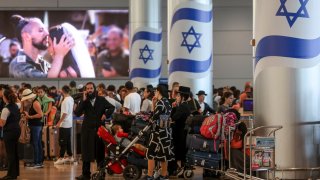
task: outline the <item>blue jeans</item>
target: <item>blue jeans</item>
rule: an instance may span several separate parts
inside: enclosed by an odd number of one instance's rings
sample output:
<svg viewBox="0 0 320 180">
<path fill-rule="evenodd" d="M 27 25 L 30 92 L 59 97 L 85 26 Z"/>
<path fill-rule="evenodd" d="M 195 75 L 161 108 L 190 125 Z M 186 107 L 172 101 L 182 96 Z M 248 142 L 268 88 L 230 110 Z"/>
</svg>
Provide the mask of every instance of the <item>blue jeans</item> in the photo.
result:
<svg viewBox="0 0 320 180">
<path fill-rule="evenodd" d="M 43 162 L 43 156 L 42 139 L 42 126 L 30 126 L 31 132 L 31 139 L 34 150 L 34 162 L 35 164 L 39 164 Z"/>
</svg>

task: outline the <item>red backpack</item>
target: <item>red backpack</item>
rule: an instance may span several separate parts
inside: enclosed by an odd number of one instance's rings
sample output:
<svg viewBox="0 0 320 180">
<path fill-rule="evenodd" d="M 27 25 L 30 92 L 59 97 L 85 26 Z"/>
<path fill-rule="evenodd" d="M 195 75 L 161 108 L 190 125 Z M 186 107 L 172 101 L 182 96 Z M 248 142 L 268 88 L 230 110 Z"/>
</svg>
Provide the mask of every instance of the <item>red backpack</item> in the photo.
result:
<svg viewBox="0 0 320 180">
<path fill-rule="evenodd" d="M 223 115 L 221 114 L 216 114 L 212 115 L 208 116 L 210 117 L 205 118 L 201 126 L 200 131 L 201 135 L 207 138 L 217 139 L 220 136 L 221 128 L 223 121 Z"/>
<path fill-rule="evenodd" d="M 209 138 L 218 139 L 221 135 L 221 138 L 223 141 L 228 134 L 229 128 L 230 127 L 235 127 L 235 123 L 237 122 L 237 118 L 234 112 L 228 112 L 224 114 L 218 114 L 212 115 L 204 119 L 204 120 L 201 126 L 200 131 L 201 135 L 207 138 Z"/>
</svg>

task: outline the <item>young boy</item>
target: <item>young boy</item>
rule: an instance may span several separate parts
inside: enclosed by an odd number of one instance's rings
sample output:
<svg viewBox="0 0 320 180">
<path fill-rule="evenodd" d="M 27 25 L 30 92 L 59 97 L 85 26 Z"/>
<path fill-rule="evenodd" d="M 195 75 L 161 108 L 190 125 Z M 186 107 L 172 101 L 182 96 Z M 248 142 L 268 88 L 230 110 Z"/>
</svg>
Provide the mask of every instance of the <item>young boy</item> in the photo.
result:
<svg viewBox="0 0 320 180">
<path fill-rule="evenodd" d="M 124 147 L 128 147 L 131 142 L 128 138 L 128 133 L 123 132 L 123 130 L 121 126 L 122 125 L 115 125 L 113 126 L 112 127 L 112 132 L 114 136 L 116 141 L 119 143 L 121 142 L 121 145 Z M 146 149 L 143 145 L 139 144 L 134 144 L 133 146 L 139 150 L 143 151 L 144 153 L 146 150 Z"/>
</svg>

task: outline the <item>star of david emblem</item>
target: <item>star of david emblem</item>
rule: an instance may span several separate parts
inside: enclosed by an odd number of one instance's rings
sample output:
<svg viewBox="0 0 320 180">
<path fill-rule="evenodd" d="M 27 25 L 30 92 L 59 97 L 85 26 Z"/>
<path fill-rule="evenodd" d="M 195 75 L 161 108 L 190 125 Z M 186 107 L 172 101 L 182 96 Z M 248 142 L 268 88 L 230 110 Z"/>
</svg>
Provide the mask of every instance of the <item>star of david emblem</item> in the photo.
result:
<svg viewBox="0 0 320 180">
<path fill-rule="evenodd" d="M 155 50 L 149 49 L 148 45 L 144 45 L 146 46 L 142 49 L 139 49 L 140 53 L 140 55 L 139 59 L 143 60 L 144 64 L 146 64 L 149 60 L 153 60 L 153 59 L 152 55 L 154 51 Z"/>
<path fill-rule="evenodd" d="M 288 0 L 280 0 L 281 5 L 276 14 L 276 16 L 285 16 L 289 24 L 290 28 L 291 28 L 299 17 L 304 18 L 309 18 L 309 16 L 308 12 L 306 8 L 306 6 L 309 0 L 299 0 L 301 6 L 300 7 L 296 13 L 292 12 L 288 12 L 286 7 L 285 5 L 287 1 Z M 289 0 L 291 1 L 293 0 Z"/>
<path fill-rule="evenodd" d="M 195 47 L 200 48 L 201 46 L 200 41 L 199 43 L 200 37 L 203 35 L 200 33 L 196 33 L 193 26 L 191 26 L 191 28 L 187 31 L 189 32 L 182 32 L 183 40 L 181 45 L 183 48 L 183 46 L 187 47 L 189 53 L 193 52 L 192 51 Z"/>
</svg>

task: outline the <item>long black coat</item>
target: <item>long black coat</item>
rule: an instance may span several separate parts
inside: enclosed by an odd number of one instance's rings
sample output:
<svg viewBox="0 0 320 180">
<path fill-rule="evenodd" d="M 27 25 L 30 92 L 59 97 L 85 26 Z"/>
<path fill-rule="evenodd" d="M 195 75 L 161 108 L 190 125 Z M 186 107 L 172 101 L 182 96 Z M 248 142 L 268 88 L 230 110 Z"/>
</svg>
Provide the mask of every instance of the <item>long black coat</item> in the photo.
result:
<svg viewBox="0 0 320 180">
<path fill-rule="evenodd" d="M 184 161 L 187 152 L 186 143 L 186 137 L 185 124 L 186 120 L 191 113 L 190 107 L 187 102 L 185 102 L 176 107 L 176 108 L 172 113 L 171 119 L 175 122 L 172 129 L 173 130 L 172 135 L 173 133 L 173 138 L 175 150 L 176 160 L 180 160 Z"/>
<path fill-rule="evenodd" d="M 80 101 L 80 102 L 75 111 L 76 116 L 80 116 L 84 113 L 84 118 L 81 130 L 81 145 L 82 157 L 83 161 L 88 162 L 89 162 L 95 159 L 95 155 L 98 156 L 96 149 L 97 143 L 97 131 L 98 127 L 102 124 L 101 119 L 103 115 L 110 117 L 114 111 L 115 107 L 108 102 L 104 97 L 97 96 L 95 100 L 94 107 L 88 99 L 85 101 Z"/>
</svg>

